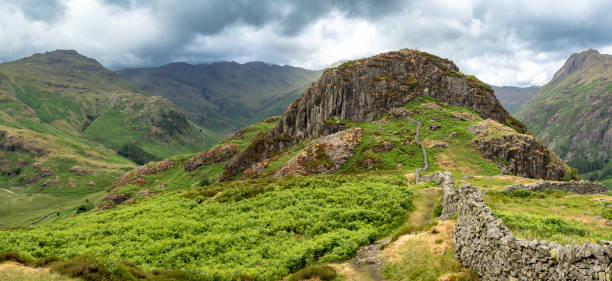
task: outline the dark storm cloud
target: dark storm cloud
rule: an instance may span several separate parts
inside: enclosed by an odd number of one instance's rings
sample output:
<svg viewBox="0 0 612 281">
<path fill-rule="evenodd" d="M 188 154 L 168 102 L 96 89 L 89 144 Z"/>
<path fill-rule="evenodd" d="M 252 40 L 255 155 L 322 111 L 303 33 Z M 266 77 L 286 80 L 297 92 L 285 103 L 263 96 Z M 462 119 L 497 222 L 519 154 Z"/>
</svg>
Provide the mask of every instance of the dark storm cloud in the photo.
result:
<svg viewBox="0 0 612 281">
<path fill-rule="evenodd" d="M 463 69 L 496 83 L 525 84 L 543 83 L 571 53 L 590 48 L 612 51 L 612 16 L 612 2 L 605 0 L 564 1 L 560 0 L 497 0 L 375 0 L 180 0 L 0 0 L 0 58 L 7 60 L 57 48 L 71 48 L 96 58 L 112 68 L 163 64 L 181 60 L 193 63 L 221 60 L 247 61 L 252 60 L 319 68 L 338 60 L 371 55 L 380 52 L 407 47 L 420 49 L 453 59 Z"/>
<path fill-rule="evenodd" d="M 62 15 L 64 11 L 64 6 L 57 0 L 23 0 L 21 1 L 17 1 L 15 2 L 24 14 L 29 18 L 33 20 L 46 21 L 52 21 L 56 19 Z"/>
<path fill-rule="evenodd" d="M 302 1 L 280 0 L 247 0 L 225 1 L 200 1 L 194 0 L 177 2 L 173 1 L 119 0 L 106 0 L 110 3 L 119 4 L 125 8 L 147 7 L 153 9 L 158 16 L 167 20 L 178 29 L 188 33 L 195 32 L 202 34 L 214 34 L 235 23 L 243 23 L 257 27 L 271 23 L 278 23 L 278 29 L 285 35 L 294 35 L 310 23 L 326 16 L 331 12 L 338 11 L 349 17 L 363 18 L 368 19 L 381 17 L 404 6 L 406 1 L 396 0 L 380 0 L 376 1 L 360 0 L 310 0 Z"/>
</svg>

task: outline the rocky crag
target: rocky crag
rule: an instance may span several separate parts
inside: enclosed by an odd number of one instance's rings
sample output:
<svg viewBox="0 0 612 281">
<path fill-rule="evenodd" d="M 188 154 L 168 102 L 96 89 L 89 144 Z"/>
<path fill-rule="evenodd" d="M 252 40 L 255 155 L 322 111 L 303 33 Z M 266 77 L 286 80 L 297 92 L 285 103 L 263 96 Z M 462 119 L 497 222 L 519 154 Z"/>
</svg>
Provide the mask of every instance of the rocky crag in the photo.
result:
<svg viewBox="0 0 612 281">
<path fill-rule="evenodd" d="M 569 173 L 568 169 L 561 160 L 544 145 L 539 142 L 531 135 L 517 133 L 509 128 L 500 124 L 494 120 L 487 119 L 467 129 L 476 137 L 472 140 L 485 159 L 497 162 L 498 168 L 505 174 L 513 173 L 518 176 L 530 178 L 535 178 L 553 180 L 563 180 Z"/>
<path fill-rule="evenodd" d="M 491 88 L 474 77 L 460 73 L 452 62 L 420 51 L 403 49 L 399 51 L 380 54 L 373 57 L 345 63 L 337 67 L 325 70 L 321 78 L 310 86 L 300 98 L 290 105 L 275 128 L 255 141 L 242 153 L 232 158 L 219 180 L 229 180 L 255 164 L 269 158 L 276 153 L 292 144 L 308 138 L 324 136 L 345 128 L 333 120 L 347 120 L 361 122 L 373 121 L 394 108 L 402 106 L 416 97 L 425 96 L 433 97 L 449 104 L 471 108 L 483 118 L 490 118 L 504 124 L 509 125 L 519 132 L 526 132 L 525 126 L 508 114 L 495 97 Z"/>
<path fill-rule="evenodd" d="M 444 193 L 441 219 L 448 219 L 456 215 L 457 221 L 453 239 L 456 246 L 455 256 L 462 264 L 475 272 L 483 281 L 494 280 L 510 281 L 515 280 L 590 280 L 605 281 L 610 280 L 610 274 L 612 255 L 612 241 L 601 241 L 597 244 L 588 242 L 580 246 L 563 246 L 553 242 L 519 239 L 514 236 L 501 220 L 496 218 L 488 206 L 484 204 L 480 190 L 477 187 L 467 184 L 455 189 L 450 172 L 438 172 L 424 177 L 420 181 L 435 181 L 439 183 Z"/>
</svg>

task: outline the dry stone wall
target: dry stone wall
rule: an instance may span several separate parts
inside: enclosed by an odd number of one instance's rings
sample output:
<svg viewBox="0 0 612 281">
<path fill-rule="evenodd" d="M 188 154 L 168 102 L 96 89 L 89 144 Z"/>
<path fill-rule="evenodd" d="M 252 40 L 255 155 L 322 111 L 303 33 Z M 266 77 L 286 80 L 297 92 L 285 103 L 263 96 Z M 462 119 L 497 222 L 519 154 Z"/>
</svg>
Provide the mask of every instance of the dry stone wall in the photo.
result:
<svg viewBox="0 0 612 281">
<path fill-rule="evenodd" d="M 438 172 L 432 175 L 422 177 L 420 181 L 435 181 L 441 184 L 444 190 L 443 205 L 443 220 L 457 215 L 457 222 L 453 240 L 456 246 L 455 255 L 462 265 L 471 269 L 484 281 L 495 280 L 507 281 L 518 280 L 568 280 L 611 281 L 612 242 L 606 241 L 595 243 L 588 242 L 580 246 L 563 246 L 553 242 L 520 239 L 515 237 L 500 219 L 496 218 L 488 206 L 484 204 L 480 190 L 476 187 L 468 184 L 457 189 L 452 186 L 452 177 L 448 172 L 443 173 Z"/>
<path fill-rule="evenodd" d="M 513 192 L 520 189 L 527 190 L 535 192 L 541 192 L 547 190 L 559 190 L 581 194 L 602 194 L 607 192 L 608 190 L 606 186 L 602 184 L 593 182 L 583 181 L 560 182 L 542 181 L 537 183 L 529 185 L 518 184 L 505 187 L 505 190 L 509 192 Z"/>
</svg>

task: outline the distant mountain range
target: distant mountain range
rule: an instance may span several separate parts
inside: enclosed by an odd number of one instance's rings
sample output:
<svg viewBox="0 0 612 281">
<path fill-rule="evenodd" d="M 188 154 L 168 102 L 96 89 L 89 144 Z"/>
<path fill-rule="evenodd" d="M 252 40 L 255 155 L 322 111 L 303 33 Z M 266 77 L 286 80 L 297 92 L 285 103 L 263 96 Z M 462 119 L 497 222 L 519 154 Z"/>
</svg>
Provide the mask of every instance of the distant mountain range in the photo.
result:
<svg viewBox="0 0 612 281">
<path fill-rule="evenodd" d="M 193 65 L 185 63 L 173 63 L 159 67 L 147 68 L 124 69 L 116 72 L 123 78 L 140 89 L 149 93 L 162 96 L 170 100 L 191 120 L 197 124 L 220 134 L 227 134 L 274 115 L 281 115 L 288 105 L 301 95 L 305 88 L 318 78 L 322 72 L 289 66 L 282 66 L 256 62 L 241 64 L 233 62 L 219 62 L 217 63 Z"/>
<path fill-rule="evenodd" d="M 571 55 L 562 68 L 558 70 L 551 81 L 542 87 L 538 94 L 517 112 L 518 118 L 525 122 L 531 132 L 545 142 L 571 165 L 578 168 L 582 175 L 588 179 L 601 181 L 612 187 L 612 129 L 612 56 L 591 49 L 583 52 Z"/>
<path fill-rule="evenodd" d="M 223 135 L 270 116 L 280 114 L 320 73 L 299 68 L 255 63 L 240 64 L 224 62 L 205 65 L 171 64 L 157 68 L 141 69 L 129 69 L 113 72 L 96 61 L 71 50 L 56 50 L 9 62 L 0 64 L 0 187 L 15 192 L 26 192 L 35 195 L 14 201 L 15 205 L 0 208 L 0 219 L 11 225 L 44 221 L 50 213 L 67 211 L 51 218 L 59 218 L 74 212 L 85 198 L 95 202 L 118 176 L 140 164 L 181 154 L 199 152 L 219 142 Z"/>
<path fill-rule="evenodd" d="M 509 113 L 514 114 L 525 104 L 532 98 L 536 95 L 540 88 L 537 86 L 526 87 L 504 86 L 501 87 L 497 86 L 490 86 L 493 88 L 495 95 Z"/>
</svg>

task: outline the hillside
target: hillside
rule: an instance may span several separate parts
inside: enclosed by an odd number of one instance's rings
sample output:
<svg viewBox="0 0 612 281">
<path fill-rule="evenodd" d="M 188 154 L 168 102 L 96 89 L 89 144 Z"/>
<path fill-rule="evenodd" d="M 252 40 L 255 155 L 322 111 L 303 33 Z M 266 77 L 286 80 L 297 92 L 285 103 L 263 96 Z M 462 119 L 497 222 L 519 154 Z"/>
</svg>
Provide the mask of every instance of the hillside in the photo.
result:
<svg viewBox="0 0 612 281">
<path fill-rule="evenodd" d="M 217 63 L 193 65 L 185 63 L 175 63 L 153 68 L 124 69 L 117 72 L 120 76 L 134 85 L 147 92 L 165 97 L 174 103 L 191 120 L 201 126 L 223 134 L 227 134 L 261 120 L 271 116 L 282 114 L 287 105 L 297 98 L 307 86 L 320 76 L 321 71 L 313 71 L 295 67 L 274 65 L 258 62 L 240 64 L 233 62 L 217 62 Z"/>
<path fill-rule="evenodd" d="M 505 109 L 507 109 L 509 113 L 514 114 L 524 105 L 532 99 L 539 91 L 540 87 L 536 86 L 526 87 L 502 86 L 503 87 L 495 86 L 490 86 L 493 88 L 495 95 L 499 100 Z"/>
<path fill-rule="evenodd" d="M 472 76 L 462 75 L 451 61 L 418 51 L 400 50 L 331 68 L 279 117 L 270 118 L 239 131 L 211 149 L 195 154 L 180 155 L 132 169 L 113 183 L 113 188 L 91 211 L 52 224 L 0 232 L 0 260 L 15 261 L 28 266 L 43 265 L 55 273 L 92 280 L 243 280 L 473 280 L 495 280 L 490 273 L 498 269 L 509 277 L 501 280 L 521 280 L 531 273 L 545 281 L 559 274 L 599 274 L 601 264 L 610 261 L 602 243 L 585 245 L 598 255 L 573 256 L 577 265 L 567 265 L 567 260 L 554 261 L 557 248 L 537 255 L 538 263 L 533 266 L 532 256 L 515 252 L 549 246 L 543 242 L 524 242 L 523 238 L 577 244 L 588 241 L 612 239 L 609 228 L 611 196 L 602 193 L 603 186 L 585 182 L 538 181 L 543 179 L 568 180 L 572 177 L 568 166 L 532 136 L 502 108 L 490 88 Z M 533 184 L 566 190 L 542 190 L 532 186 L 503 188 L 515 184 Z M 498 232 L 514 244 L 510 247 L 499 246 Z M 477 222 L 495 215 L 502 219 L 483 226 Z M 499 253 L 503 259 L 492 258 L 488 253 Z M 569 246 L 567 251 L 581 252 Z"/>
<path fill-rule="evenodd" d="M 593 50 L 588 50 L 580 53 L 571 55 L 562 68 L 558 70 L 551 81 L 542 87 L 539 93 L 526 105 L 516 115 L 527 124 L 530 131 L 537 137 L 545 142 L 567 162 L 574 167 L 578 168 L 584 178 L 601 181 L 612 187 L 612 132 L 612 56 L 603 54 Z"/>
<path fill-rule="evenodd" d="M 142 92 L 94 60 L 83 56 L 74 51 L 57 50 L 10 62 L 0 64 L 0 160 L 0 187 L 8 192 L 2 192 L 3 201 L 10 203 L 2 206 L 0 227 L 30 224 L 55 218 L 51 216 L 64 217 L 75 213 L 81 204 L 90 209 L 100 198 L 115 178 L 139 164 L 161 159 L 180 153 L 196 152 L 208 147 L 218 141 L 214 135 L 190 122 L 167 99 Z"/>
</svg>

